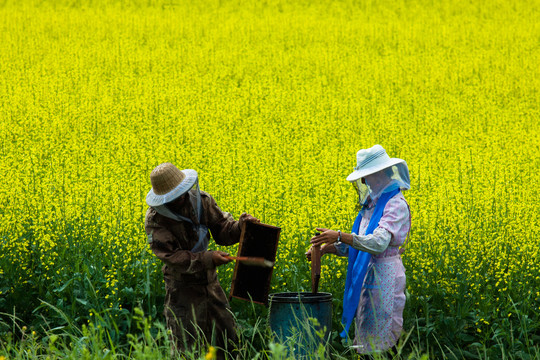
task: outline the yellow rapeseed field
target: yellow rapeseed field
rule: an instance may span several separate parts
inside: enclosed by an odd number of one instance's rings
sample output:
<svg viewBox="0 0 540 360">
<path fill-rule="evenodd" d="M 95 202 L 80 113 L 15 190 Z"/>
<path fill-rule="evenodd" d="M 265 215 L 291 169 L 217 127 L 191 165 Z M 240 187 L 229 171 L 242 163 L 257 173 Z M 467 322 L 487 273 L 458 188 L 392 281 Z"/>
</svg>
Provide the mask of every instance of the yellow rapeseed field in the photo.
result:
<svg viewBox="0 0 540 360">
<path fill-rule="evenodd" d="M 540 313 L 540 192 L 540 20 L 539 1 L 392 0 L 388 1 L 228 1 L 69 1 L 7 0 L 0 5 L 0 312 L 17 312 L 26 320 L 43 299 L 83 320 L 93 315 L 88 310 L 99 305 L 120 310 L 141 301 L 159 304 L 163 292 L 160 266 L 147 247 L 143 226 L 150 171 L 164 161 L 199 171 L 201 189 L 213 194 L 221 208 L 237 217 L 244 211 L 282 229 L 271 291 L 310 291 L 309 267 L 303 256 L 316 226 L 350 231 L 355 215 L 356 194 L 345 178 L 356 164 L 355 151 L 380 143 L 390 155 L 408 161 L 412 188 L 405 195 L 411 207 L 413 228 L 404 260 L 407 273 L 409 300 L 406 318 L 430 316 L 430 311 L 466 318 L 465 330 L 479 337 L 503 319 Z M 320 288 L 341 298 L 346 274 L 346 259 L 324 258 Z M 219 271 L 223 287 L 228 288 L 233 269 L 232 263 Z M 457 314 L 461 304 L 467 304 L 467 315 Z"/>
</svg>

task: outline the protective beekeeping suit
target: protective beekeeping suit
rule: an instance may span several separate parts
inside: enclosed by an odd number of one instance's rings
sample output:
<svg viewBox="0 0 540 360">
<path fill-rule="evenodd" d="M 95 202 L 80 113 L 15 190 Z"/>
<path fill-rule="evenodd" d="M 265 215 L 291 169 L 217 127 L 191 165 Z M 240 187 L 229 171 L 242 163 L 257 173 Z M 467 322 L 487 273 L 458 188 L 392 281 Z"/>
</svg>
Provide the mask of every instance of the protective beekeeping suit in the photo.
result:
<svg viewBox="0 0 540 360">
<path fill-rule="evenodd" d="M 321 234 L 310 239 L 313 245 L 327 244 L 321 250 L 321 254 L 332 253 L 341 256 L 348 256 L 347 276 L 344 293 L 342 322 L 344 326 L 341 336 L 347 338 L 349 327 L 354 322 L 356 326 L 354 343 L 353 347 L 361 354 L 387 350 L 395 345 L 401 336 L 405 298 L 405 271 L 401 258 L 411 225 L 409 208 L 402 191 L 410 189 L 409 171 L 405 161 L 397 158 L 390 158 L 382 146 L 376 145 L 368 149 L 363 149 L 357 152 L 357 165 L 347 179 L 354 184 L 359 196 L 360 209 L 350 233 L 321 228 L 316 228 Z M 312 254 L 308 251 L 308 259 Z"/>
<path fill-rule="evenodd" d="M 216 243 L 222 245 L 231 245 L 239 242 L 242 221 L 259 221 L 244 212 L 238 222 L 228 213 L 221 210 L 211 195 L 199 190 L 197 171 L 189 169 L 180 170 L 170 163 L 163 163 L 156 167 L 150 175 L 152 187 L 145 200 L 149 206 L 145 220 L 145 229 L 151 249 L 156 256 L 164 262 L 163 271 L 166 292 L 164 313 L 168 327 L 172 332 L 178 350 L 188 349 L 200 340 L 202 334 L 209 343 L 220 348 L 230 347 L 230 342 L 236 342 L 235 323 L 225 294 L 217 278 L 216 267 L 229 262 L 224 252 L 207 250 L 211 234 Z M 218 356 L 222 356 L 224 352 L 218 352 Z"/>
</svg>

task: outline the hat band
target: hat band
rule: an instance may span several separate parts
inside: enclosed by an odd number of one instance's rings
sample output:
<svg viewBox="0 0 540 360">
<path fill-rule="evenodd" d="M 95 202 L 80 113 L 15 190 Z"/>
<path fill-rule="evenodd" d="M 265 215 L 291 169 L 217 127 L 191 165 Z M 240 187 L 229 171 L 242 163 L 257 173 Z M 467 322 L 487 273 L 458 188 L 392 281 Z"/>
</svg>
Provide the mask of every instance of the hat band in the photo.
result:
<svg viewBox="0 0 540 360">
<path fill-rule="evenodd" d="M 363 168 L 367 165 L 375 160 L 380 157 L 385 155 L 386 153 L 387 152 L 383 149 L 373 154 L 362 161 L 355 169 L 355 170 L 359 170 Z"/>
</svg>

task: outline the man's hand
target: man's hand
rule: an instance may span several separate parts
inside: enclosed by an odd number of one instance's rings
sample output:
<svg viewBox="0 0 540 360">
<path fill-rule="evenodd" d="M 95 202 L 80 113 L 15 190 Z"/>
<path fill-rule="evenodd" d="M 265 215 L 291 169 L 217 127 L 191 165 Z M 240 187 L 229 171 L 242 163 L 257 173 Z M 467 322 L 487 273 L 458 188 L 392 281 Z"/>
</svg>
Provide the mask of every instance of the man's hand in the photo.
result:
<svg viewBox="0 0 540 360">
<path fill-rule="evenodd" d="M 229 255 L 227 252 L 219 251 L 212 251 L 212 260 L 216 267 L 219 266 L 229 263 L 231 260 L 225 257 Z"/>
<path fill-rule="evenodd" d="M 242 227 L 244 222 L 249 221 L 249 222 L 260 223 L 260 220 L 256 218 L 251 215 L 244 212 L 242 214 L 239 219 L 239 223 L 240 227 Z"/>
</svg>

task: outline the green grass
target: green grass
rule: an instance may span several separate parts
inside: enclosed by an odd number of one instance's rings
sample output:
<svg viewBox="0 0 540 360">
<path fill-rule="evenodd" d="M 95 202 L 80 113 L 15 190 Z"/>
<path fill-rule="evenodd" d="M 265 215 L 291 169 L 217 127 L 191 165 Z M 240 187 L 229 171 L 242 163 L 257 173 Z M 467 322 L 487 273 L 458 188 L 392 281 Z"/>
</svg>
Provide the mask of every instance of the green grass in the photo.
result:
<svg viewBox="0 0 540 360">
<path fill-rule="evenodd" d="M 42 330 L 38 332 L 19 325 L 16 316 L 7 314 L 0 314 L 9 321 L 0 324 L 10 328 L 0 347 L 0 355 L 10 359 L 161 359 L 170 357 L 170 345 L 167 330 L 162 322 L 146 317 L 141 309 L 136 308 L 130 316 L 133 326 L 125 341 L 120 343 L 111 338 L 111 329 L 118 329 L 117 324 L 105 315 L 96 314 L 95 321 L 80 327 L 73 323 L 59 310 L 45 303 L 66 320 L 66 325 Z M 313 321 L 297 324 L 298 328 L 284 341 L 276 341 L 264 319 L 259 317 L 255 323 L 240 322 L 238 347 L 227 352 L 227 357 L 233 359 L 327 359 L 357 359 L 358 355 L 334 332 L 326 339 L 324 333 L 315 329 Z M 433 334 L 428 335 L 422 334 L 420 320 L 416 319 L 416 324 L 402 339 L 393 352 L 372 354 L 372 359 L 496 359 L 540 359 L 540 347 L 532 344 L 524 348 L 516 338 L 511 348 L 504 347 L 501 341 L 496 349 L 477 344 L 474 352 L 452 349 L 444 344 Z M 200 342 L 191 350 L 181 354 L 184 359 L 204 359 L 211 351 L 211 347 L 207 344 Z M 434 342 L 432 350 L 428 351 L 422 348 L 430 342 Z"/>
</svg>

